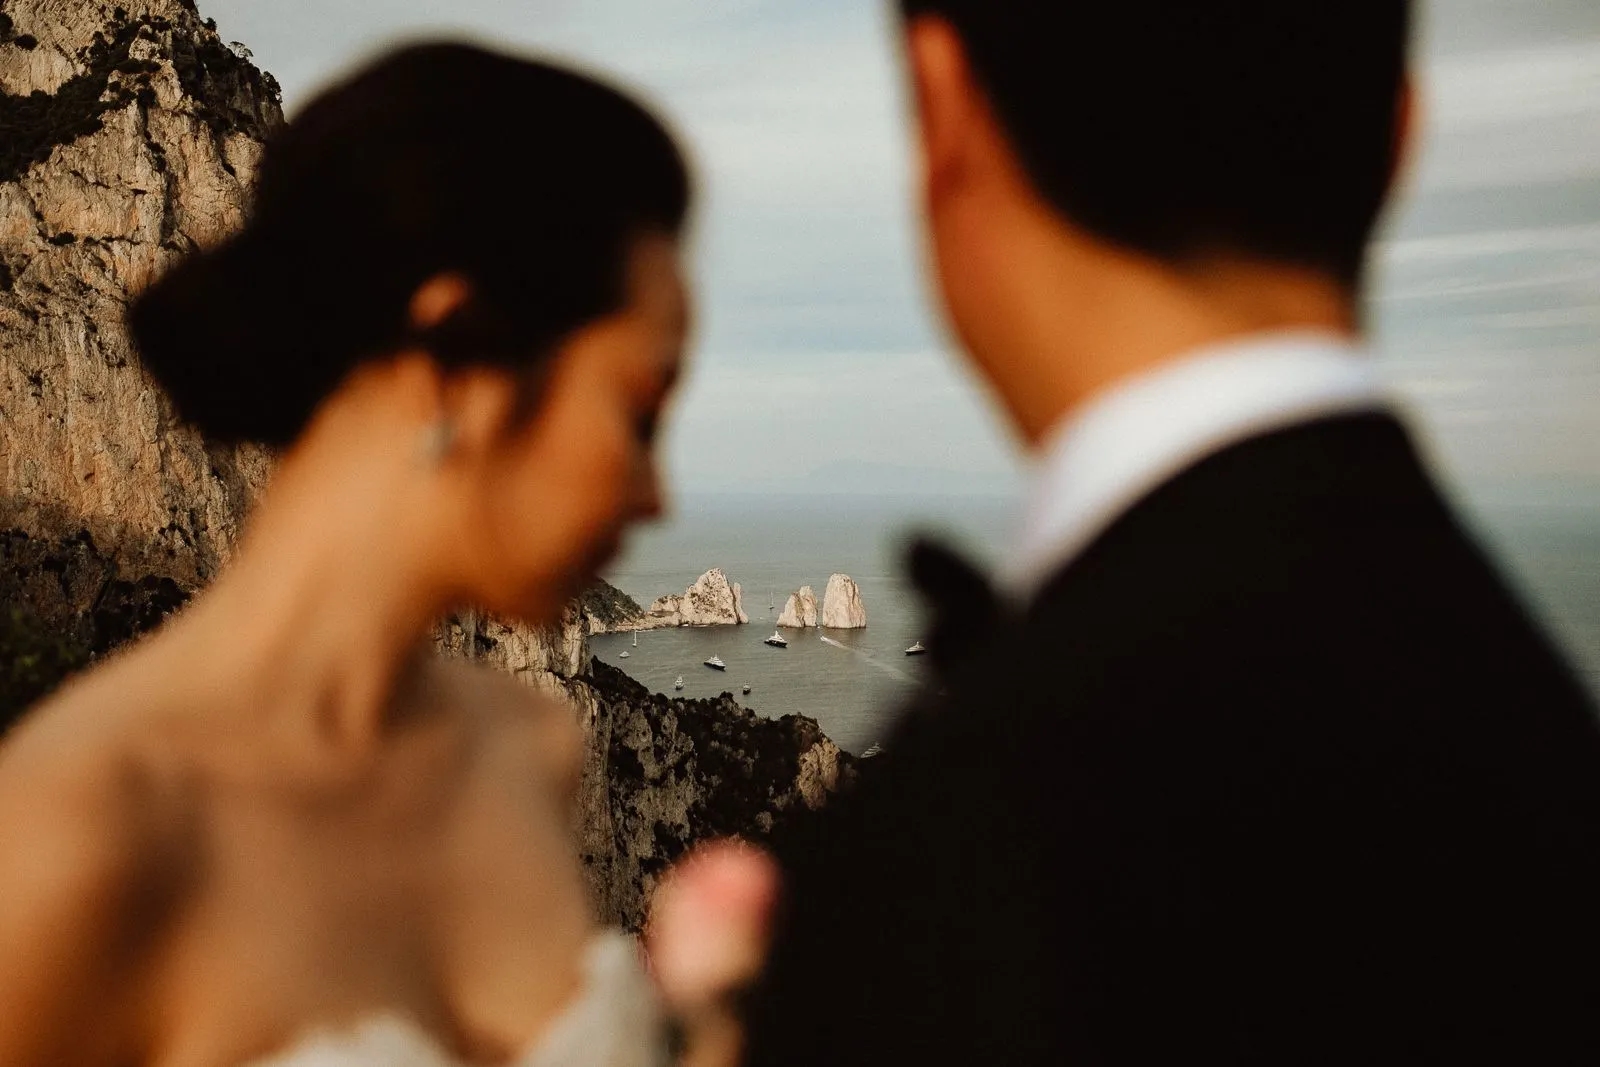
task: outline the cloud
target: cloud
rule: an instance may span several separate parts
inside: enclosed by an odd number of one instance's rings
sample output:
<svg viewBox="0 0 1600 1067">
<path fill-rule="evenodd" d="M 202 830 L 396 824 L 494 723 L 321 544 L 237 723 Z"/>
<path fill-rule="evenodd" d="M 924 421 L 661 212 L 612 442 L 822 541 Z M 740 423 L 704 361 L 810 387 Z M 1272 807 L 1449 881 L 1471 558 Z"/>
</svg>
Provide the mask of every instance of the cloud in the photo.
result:
<svg viewBox="0 0 1600 1067">
<path fill-rule="evenodd" d="M 201 0 L 201 6 L 283 80 L 292 107 L 353 59 L 393 40 L 445 31 L 553 54 L 605 72 L 656 100 L 691 146 L 704 182 L 695 253 L 702 322 L 696 364 L 666 445 L 679 482 L 693 489 L 774 490 L 843 483 L 886 491 L 943 472 L 946 486 L 1016 486 L 1014 446 L 982 391 L 948 349 L 924 288 L 912 205 L 913 167 L 890 3 L 885 0 L 451 0 Z M 1591 0 L 1435 0 L 1426 6 L 1427 44 L 1421 63 L 1425 129 L 1415 171 L 1379 259 L 1372 310 L 1381 362 L 1449 471 L 1461 481 L 1557 477 L 1600 486 L 1600 404 L 1590 369 L 1600 364 L 1600 227 L 1600 7 Z"/>
<path fill-rule="evenodd" d="M 681 409 L 675 414 L 667 461 L 673 482 L 688 492 L 745 491 L 856 493 L 879 490 L 896 494 L 948 495 L 965 492 L 993 496 L 1016 492 L 1020 470 L 999 418 L 980 388 L 947 353 L 929 350 L 901 353 L 880 352 L 767 354 L 745 362 L 726 361 L 697 368 Z"/>
<path fill-rule="evenodd" d="M 1419 179 L 1425 188 L 1504 186 L 1579 178 L 1600 179 L 1600 38 L 1596 38 L 1472 54 L 1439 56 L 1423 65 L 1423 114 L 1427 127 Z"/>
</svg>

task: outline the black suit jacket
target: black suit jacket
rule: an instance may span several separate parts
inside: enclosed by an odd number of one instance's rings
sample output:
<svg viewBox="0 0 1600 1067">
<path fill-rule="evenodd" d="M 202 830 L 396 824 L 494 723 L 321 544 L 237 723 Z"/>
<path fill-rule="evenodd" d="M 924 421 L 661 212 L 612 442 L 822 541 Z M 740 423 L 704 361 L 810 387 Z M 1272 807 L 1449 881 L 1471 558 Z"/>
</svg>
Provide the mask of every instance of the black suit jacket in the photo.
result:
<svg viewBox="0 0 1600 1067">
<path fill-rule="evenodd" d="M 940 579 L 937 558 L 922 557 L 930 583 L 955 589 L 944 695 L 913 709 L 852 794 L 778 845 L 790 887 L 768 976 L 750 1004 L 752 1064 L 940 1064 L 1415 1063 L 1595 1061 L 1600 1058 L 1600 730 L 1584 692 L 1443 504 L 1396 421 L 1373 415 L 1335 418 L 1259 437 L 1209 457 L 1145 498 L 1053 579 L 1022 619 L 962 626 L 994 610 L 966 581 Z"/>
</svg>

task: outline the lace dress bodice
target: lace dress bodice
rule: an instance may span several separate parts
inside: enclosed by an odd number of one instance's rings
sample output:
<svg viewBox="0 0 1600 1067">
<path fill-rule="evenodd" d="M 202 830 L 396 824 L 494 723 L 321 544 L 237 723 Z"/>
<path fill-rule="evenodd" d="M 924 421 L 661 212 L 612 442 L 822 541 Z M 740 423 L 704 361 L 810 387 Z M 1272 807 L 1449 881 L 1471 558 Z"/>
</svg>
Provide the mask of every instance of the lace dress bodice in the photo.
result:
<svg viewBox="0 0 1600 1067">
<path fill-rule="evenodd" d="M 635 941 L 620 933 L 608 933 L 591 944 L 584 961 L 584 988 L 548 1028 L 533 1047 L 504 1067 L 663 1067 L 667 1062 L 662 1013 L 652 986 L 639 961 Z M 346 1030 L 314 1032 L 288 1050 L 255 1061 L 248 1067 L 469 1067 L 446 1052 L 434 1038 L 413 1022 L 398 1015 L 380 1015 Z"/>
</svg>

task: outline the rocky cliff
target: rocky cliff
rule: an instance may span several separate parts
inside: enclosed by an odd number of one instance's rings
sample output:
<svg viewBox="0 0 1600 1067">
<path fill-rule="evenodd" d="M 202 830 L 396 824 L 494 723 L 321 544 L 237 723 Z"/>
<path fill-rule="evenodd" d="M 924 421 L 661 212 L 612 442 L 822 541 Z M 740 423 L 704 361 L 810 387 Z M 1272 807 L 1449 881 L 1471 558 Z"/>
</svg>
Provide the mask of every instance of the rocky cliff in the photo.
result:
<svg viewBox="0 0 1600 1067">
<path fill-rule="evenodd" d="M 849 629 L 864 628 L 867 624 L 866 611 L 859 587 L 848 575 L 834 574 L 830 577 L 825 593 L 820 624 L 826 628 Z"/>
<path fill-rule="evenodd" d="M 560 622 L 544 629 L 506 622 L 480 612 L 464 610 L 447 617 L 435 630 L 435 643 L 443 654 L 472 659 L 510 674 L 550 697 L 567 700 L 573 684 L 587 670 L 586 630 L 578 603 L 569 604 Z"/>
<path fill-rule="evenodd" d="M 202 582 L 218 568 L 271 464 L 259 450 L 212 447 L 177 421 L 135 360 L 122 320 L 125 301 L 185 250 L 217 242 L 239 224 L 265 137 L 283 121 L 276 84 L 227 47 L 184 0 L 6 0 L 0 27 L 0 362 L 0 529 L 14 528 L 50 538 L 90 532 L 97 550 L 124 575 L 155 571 L 185 583 Z"/>
<path fill-rule="evenodd" d="M 795 628 L 809 628 L 818 626 L 819 618 L 816 597 L 812 587 L 804 586 L 789 596 L 777 621 L 777 626 Z"/>
<path fill-rule="evenodd" d="M 681 595 L 669 595 L 657 598 L 641 618 L 622 629 L 653 629 L 694 626 L 735 625 L 746 624 L 750 621 L 743 608 L 742 589 L 738 583 L 732 583 L 721 568 L 713 568 L 703 574 Z"/>
<path fill-rule="evenodd" d="M 215 447 L 181 424 L 138 364 L 122 321 L 127 299 L 185 251 L 220 240 L 241 222 L 265 139 L 282 121 L 276 84 L 218 38 L 186 0 L 0 0 L 0 726 L 74 670 L 154 626 L 202 587 L 227 558 L 247 511 L 271 475 L 272 458 L 260 449 Z M 596 900 L 606 918 L 636 926 L 654 874 L 689 842 L 706 833 L 754 834 L 819 799 L 843 766 L 812 723 L 765 724 L 730 700 L 684 708 L 589 671 L 584 605 L 574 605 L 559 625 L 540 632 L 465 611 L 443 622 L 435 636 L 442 651 L 492 664 L 569 703 L 590 733 L 580 832 Z M 712 570 L 684 594 L 655 604 L 667 626 L 744 621 L 739 587 Z"/>
</svg>

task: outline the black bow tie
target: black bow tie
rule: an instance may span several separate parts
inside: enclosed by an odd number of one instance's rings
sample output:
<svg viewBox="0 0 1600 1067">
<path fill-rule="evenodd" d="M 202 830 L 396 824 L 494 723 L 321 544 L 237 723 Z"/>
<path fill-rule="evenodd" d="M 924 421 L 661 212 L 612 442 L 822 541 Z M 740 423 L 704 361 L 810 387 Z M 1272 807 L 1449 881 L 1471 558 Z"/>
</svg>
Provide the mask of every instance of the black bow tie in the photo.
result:
<svg viewBox="0 0 1600 1067">
<path fill-rule="evenodd" d="M 1008 609 L 981 571 L 954 551 L 931 541 L 918 539 L 909 552 L 909 568 L 913 582 L 925 599 L 930 609 L 930 631 L 926 643 L 941 675 L 948 677 L 952 669 L 971 658 L 993 641 L 1008 617 Z"/>
</svg>

